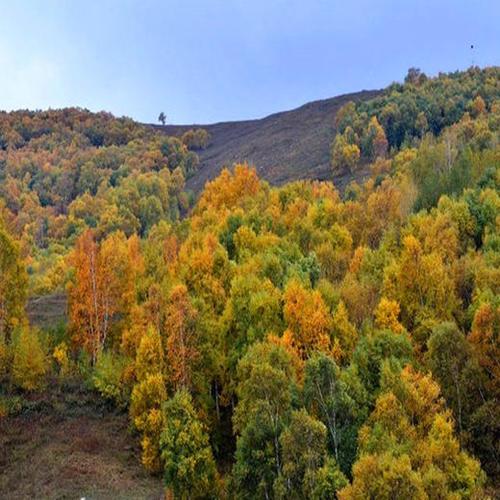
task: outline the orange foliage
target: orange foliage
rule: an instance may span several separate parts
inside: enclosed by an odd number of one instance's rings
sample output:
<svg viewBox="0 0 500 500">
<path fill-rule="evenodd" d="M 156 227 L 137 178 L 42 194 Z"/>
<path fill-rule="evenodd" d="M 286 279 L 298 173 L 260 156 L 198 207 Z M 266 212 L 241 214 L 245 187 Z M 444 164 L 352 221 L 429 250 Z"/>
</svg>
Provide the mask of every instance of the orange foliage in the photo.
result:
<svg viewBox="0 0 500 500">
<path fill-rule="evenodd" d="M 315 350 L 328 351 L 330 348 L 330 341 L 331 319 L 329 315 L 328 310 L 320 294 L 317 290 L 307 290 L 298 281 L 294 280 L 288 284 L 284 294 L 284 317 L 293 336 L 293 340 L 302 357 L 306 357 L 311 351 Z"/>
<path fill-rule="evenodd" d="M 198 355 L 196 344 L 196 334 L 195 323 L 197 312 L 191 304 L 187 289 L 184 285 L 177 285 L 171 291 L 166 310 L 166 314 L 165 329 L 168 335 L 167 342 L 167 359 L 172 383 L 176 389 L 187 388 L 191 387 L 192 377 L 192 366 Z"/>
</svg>

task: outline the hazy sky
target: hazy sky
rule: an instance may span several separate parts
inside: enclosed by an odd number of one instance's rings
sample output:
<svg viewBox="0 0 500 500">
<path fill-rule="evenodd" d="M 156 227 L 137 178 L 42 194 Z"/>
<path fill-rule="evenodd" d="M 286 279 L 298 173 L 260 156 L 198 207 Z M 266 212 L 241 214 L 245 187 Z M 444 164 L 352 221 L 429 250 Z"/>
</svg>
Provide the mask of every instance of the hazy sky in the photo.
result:
<svg viewBox="0 0 500 500">
<path fill-rule="evenodd" d="M 363 89 L 380 88 L 395 80 L 402 80 L 409 66 L 417 66 L 428 74 L 466 68 L 473 62 L 481 66 L 500 64 L 500 0 L 462 0 L 350 0 L 166 0 L 162 1 L 144 0 L 0 0 L 0 109 L 39 108 L 77 106 L 129 116 L 142 121 L 155 122 L 160 110 L 164 110 L 170 123 L 206 122 L 261 117 L 273 112 L 292 108 L 309 101 Z"/>
</svg>

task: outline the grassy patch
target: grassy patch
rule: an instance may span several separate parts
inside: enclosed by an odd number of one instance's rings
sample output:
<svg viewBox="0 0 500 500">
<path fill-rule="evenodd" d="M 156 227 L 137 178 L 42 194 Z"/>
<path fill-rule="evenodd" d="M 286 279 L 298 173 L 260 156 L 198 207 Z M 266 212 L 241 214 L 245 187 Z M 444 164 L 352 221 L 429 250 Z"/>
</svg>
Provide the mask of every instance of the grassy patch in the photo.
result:
<svg viewBox="0 0 500 500">
<path fill-rule="evenodd" d="M 72 387 L 64 390 L 54 389 L 44 394 L 18 400 L 15 414 L 0 419 L 0 499 L 41 498 L 80 498 L 95 499 L 160 498 L 163 492 L 160 479 L 150 477 L 141 467 L 136 439 L 129 432 L 127 414 L 114 409 L 91 392 L 79 387 Z"/>
</svg>

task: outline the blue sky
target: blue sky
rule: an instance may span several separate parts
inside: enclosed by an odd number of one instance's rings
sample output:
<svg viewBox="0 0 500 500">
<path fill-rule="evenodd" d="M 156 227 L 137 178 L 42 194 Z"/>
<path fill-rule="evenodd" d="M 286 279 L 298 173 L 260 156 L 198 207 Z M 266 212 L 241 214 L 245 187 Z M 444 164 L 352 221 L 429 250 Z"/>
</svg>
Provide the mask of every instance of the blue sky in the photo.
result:
<svg viewBox="0 0 500 500">
<path fill-rule="evenodd" d="M 171 123 L 200 123 L 261 117 L 274 112 L 293 108 L 309 101 L 363 89 L 380 88 L 395 80 L 402 80 L 409 66 L 417 66 L 428 74 L 466 68 L 473 62 L 481 66 L 500 64 L 500 2 L 496 0 L 397 0 L 360 1 L 312 0 L 204 0 L 71 0 L 0 0 L 0 109 L 38 109 L 79 106 L 95 111 L 106 110 L 147 122 L 154 122 L 162 109 Z"/>
</svg>

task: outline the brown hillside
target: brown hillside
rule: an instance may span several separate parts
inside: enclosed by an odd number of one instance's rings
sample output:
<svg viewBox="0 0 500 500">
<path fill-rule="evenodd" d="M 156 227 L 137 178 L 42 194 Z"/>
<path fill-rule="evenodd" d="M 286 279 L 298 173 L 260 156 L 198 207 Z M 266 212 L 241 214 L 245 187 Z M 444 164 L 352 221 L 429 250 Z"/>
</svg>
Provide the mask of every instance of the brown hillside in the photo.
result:
<svg viewBox="0 0 500 500">
<path fill-rule="evenodd" d="M 382 91 L 375 90 L 348 94 L 328 99 L 311 102 L 293 110 L 273 114 L 261 119 L 218 123 L 209 125 L 180 125 L 154 126 L 170 135 L 180 135 L 188 129 L 202 127 L 211 134 L 211 144 L 204 150 L 199 152 L 201 165 L 198 173 L 187 182 L 187 188 L 199 193 L 206 181 L 216 177 L 223 167 L 246 161 L 251 164 L 255 165 L 260 176 L 277 185 L 303 178 L 330 179 L 329 152 L 330 144 L 335 133 L 334 118 L 339 108 L 350 100 L 356 101 L 370 99 L 378 95 Z M 343 176 L 332 179 L 340 189 L 351 180 L 350 176 Z"/>
</svg>

